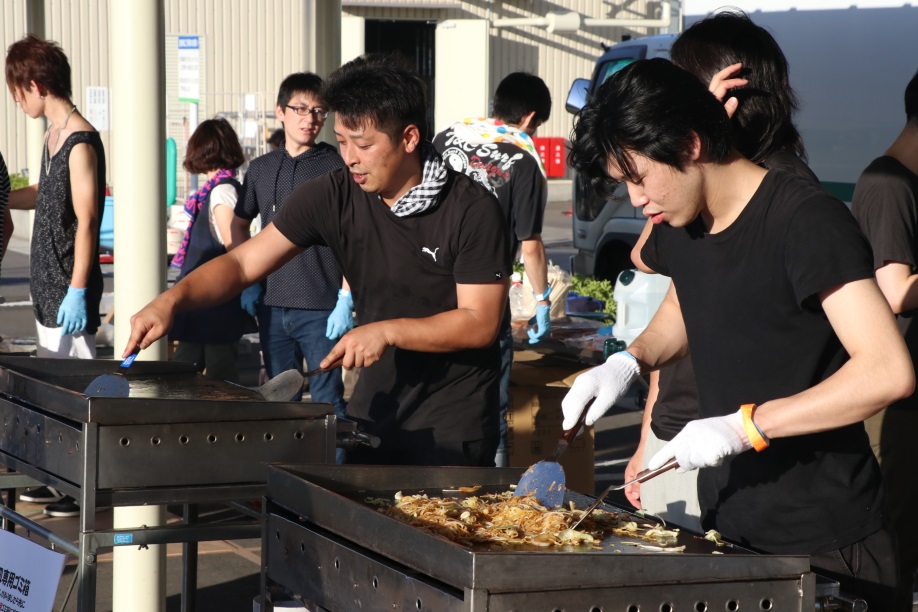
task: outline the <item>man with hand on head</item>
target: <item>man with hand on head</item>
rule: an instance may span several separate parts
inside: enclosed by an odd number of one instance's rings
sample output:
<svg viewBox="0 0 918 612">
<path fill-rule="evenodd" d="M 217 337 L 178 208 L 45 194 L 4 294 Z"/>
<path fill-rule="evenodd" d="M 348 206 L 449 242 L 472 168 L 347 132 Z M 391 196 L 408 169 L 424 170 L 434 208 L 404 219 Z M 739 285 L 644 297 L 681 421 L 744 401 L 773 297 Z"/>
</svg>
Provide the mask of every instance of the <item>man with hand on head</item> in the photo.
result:
<svg viewBox="0 0 918 612">
<path fill-rule="evenodd" d="M 843 592 L 866 599 L 872 608 L 890 609 L 896 582 L 895 539 L 886 514 L 882 479 L 861 422 L 889 403 L 912 394 L 915 384 L 914 370 L 891 313 L 873 277 L 869 245 L 845 205 L 801 177 L 755 165 L 733 148 L 727 114 L 722 103 L 693 75 L 662 59 L 636 61 L 606 82 L 584 108 L 573 132 L 571 160 L 606 195 L 621 181 L 627 185 L 631 201 L 655 224 L 640 257 L 653 271 L 672 277 L 670 290 L 648 327 L 627 349 L 579 377 L 562 403 L 565 427 L 571 427 L 588 400 L 596 398 L 585 419 L 589 425 L 609 409 L 639 375 L 677 361 L 691 351 L 700 398 L 700 418 L 689 423 L 648 462 L 655 469 L 674 457 L 682 470 L 699 469 L 698 486 L 704 529 L 717 529 L 725 538 L 764 552 L 810 555 L 814 570 L 840 581 Z"/>
<path fill-rule="evenodd" d="M 415 73 L 390 56 L 367 56 L 349 62 L 330 75 L 323 96 L 335 114 L 335 134 L 346 166 L 301 185 L 289 197 L 273 222 L 245 244 L 199 268 L 132 317 L 132 334 L 125 352 L 147 346 L 166 332 L 176 311 L 215 303 L 261 279 L 307 248 L 317 245 L 328 246 L 354 290 L 355 309 L 362 324 L 344 335 L 319 365 L 363 368 L 346 415 L 382 440 L 379 449 L 356 448 L 347 461 L 356 463 L 493 466 L 498 440 L 498 376 L 500 357 L 496 340 L 507 297 L 509 264 L 506 227 L 497 200 L 476 182 L 447 168 L 427 138 L 425 86 Z"/>
</svg>

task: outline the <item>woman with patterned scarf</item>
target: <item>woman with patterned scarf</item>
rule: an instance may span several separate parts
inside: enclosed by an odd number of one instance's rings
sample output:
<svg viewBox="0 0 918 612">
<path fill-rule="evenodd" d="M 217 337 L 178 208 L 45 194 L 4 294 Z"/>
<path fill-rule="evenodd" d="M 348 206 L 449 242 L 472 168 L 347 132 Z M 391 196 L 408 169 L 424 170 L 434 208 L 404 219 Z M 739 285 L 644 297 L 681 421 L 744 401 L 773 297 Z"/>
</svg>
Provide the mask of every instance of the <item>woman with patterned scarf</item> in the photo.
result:
<svg viewBox="0 0 918 612">
<path fill-rule="evenodd" d="M 237 169 L 245 160 L 237 135 L 226 119 L 219 118 L 203 121 L 189 139 L 183 166 L 187 172 L 207 175 L 206 183 L 186 200 L 185 210 L 190 219 L 182 242 L 170 265 L 181 270 L 178 281 L 195 269 L 232 248 L 230 228 L 236 202 L 241 192 L 241 185 L 235 178 Z M 198 370 L 211 377 L 235 382 L 239 380 L 237 365 L 238 344 L 249 318 L 242 309 L 239 298 L 236 296 L 222 304 L 208 308 L 177 313 L 169 338 L 178 342 L 173 360 L 197 363 Z"/>
</svg>

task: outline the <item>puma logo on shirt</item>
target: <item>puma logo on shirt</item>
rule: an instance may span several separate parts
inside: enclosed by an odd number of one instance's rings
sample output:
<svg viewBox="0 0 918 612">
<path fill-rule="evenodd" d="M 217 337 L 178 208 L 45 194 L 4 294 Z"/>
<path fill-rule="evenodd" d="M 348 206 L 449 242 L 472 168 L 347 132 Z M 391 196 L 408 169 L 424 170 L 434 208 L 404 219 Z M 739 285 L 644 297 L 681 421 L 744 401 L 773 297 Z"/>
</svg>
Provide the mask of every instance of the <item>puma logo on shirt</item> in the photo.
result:
<svg viewBox="0 0 918 612">
<path fill-rule="evenodd" d="M 438 251 L 440 247 L 435 248 L 432 252 L 428 247 L 422 247 L 421 252 L 429 254 L 433 259 L 435 263 L 437 260 L 437 251 Z"/>
</svg>

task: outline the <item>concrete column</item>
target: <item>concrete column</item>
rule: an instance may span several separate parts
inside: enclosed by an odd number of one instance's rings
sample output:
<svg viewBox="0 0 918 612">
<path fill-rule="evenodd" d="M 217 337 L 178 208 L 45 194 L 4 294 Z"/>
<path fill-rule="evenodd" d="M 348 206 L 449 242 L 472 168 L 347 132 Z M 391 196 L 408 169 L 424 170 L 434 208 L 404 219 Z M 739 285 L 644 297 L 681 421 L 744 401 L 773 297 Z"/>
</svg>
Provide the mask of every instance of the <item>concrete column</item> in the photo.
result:
<svg viewBox="0 0 918 612">
<path fill-rule="evenodd" d="M 43 116 L 36 119 L 26 118 L 26 164 L 30 184 L 38 184 L 41 171 L 41 160 L 47 126 L 47 120 Z M 45 21 L 44 0 L 28 0 L 26 7 L 26 22 L 27 32 L 45 39 Z M 15 230 L 15 235 L 20 238 L 30 240 L 35 211 L 11 211 Z M 18 169 L 9 168 L 16 173 Z"/>
<path fill-rule="evenodd" d="M 130 317 L 165 289 L 165 133 L 164 0 L 110 0 L 110 48 L 112 79 L 112 122 L 110 155 L 119 159 L 113 175 L 115 263 L 114 270 L 115 345 L 117 356 L 128 341 L 130 330 Z M 113 609 L 117 611 L 160 612 L 165 611 L 165 546 L 151 546 L 143 551 L 133 547 L 114 547 Z M 163 507 L 119 507 L 114 510 L 115 528 L 131 528 L 163 525 L 165 520 Z M 166 345 L 160 342 L 141 353 L 139 359 L 161 360 L 166 358 Z"/>
<path fill-rule="evenodd" d="M 306 55 L 303 65 L 323 78 L 341 65 L 341 0 L 312 0 L 305 5 L 304 12 L 305 22 L 302 29 Z M 319 134 L 318 140 L 334 144 L 333 120 L 331 116 Z"/>
</svg>

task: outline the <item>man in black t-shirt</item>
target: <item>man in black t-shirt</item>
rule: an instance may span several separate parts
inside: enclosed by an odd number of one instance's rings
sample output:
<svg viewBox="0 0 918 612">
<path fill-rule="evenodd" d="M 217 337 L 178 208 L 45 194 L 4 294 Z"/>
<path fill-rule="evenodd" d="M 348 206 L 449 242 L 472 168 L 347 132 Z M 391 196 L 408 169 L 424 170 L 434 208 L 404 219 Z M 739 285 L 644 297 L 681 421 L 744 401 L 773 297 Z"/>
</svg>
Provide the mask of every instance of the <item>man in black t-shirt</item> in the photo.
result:
<svg viewBox="0 0 918 612">
<path fill-rule="evenodd" d="M 473 180 L 447 169 L 426 136 L 424 87 L 418 76 L 391 57 L 368 56 L 351 61 L 330 75 L 323 93 L 335 115 L 335 132 L 346 167 L 303 184 L 290 195 L 274 222 L 238 248 L 196 270 L 134 316 L 127 351 L 147 346 L 165 333 L 174 311 L 215 303 L 263 277 L 309 246 L 320 244 L 330 248 L 353 289 L 359 326 L 345 334 L 320 365 L 364 368 L 348 406 L 348 415 L 382 440 L 379 449 L 356 449 L 349 462 L 428 465 L 493 465 L 498 438 L 498 330 L 507 299 L 509 264 L 506 227 L 497 200 Z"/>
<path fill-rule="evenodd" d="M 506 76 L 496 89 L 493 102 L 493 119 L 468 119 L 455 123 L 435 137 L 433 143 L 448 166 L 473 178 L 497 196 L 510 231 L 511 256 L 515 257 L 518 247 L 538 306 L 533 327 L 527 331 L 531 342 L 535 343 L 550 331 L 550 288 L 547 277 L 547 261 L 541 235 L 544 211 L 547 200 L 547 182 L 544 167 L 532 139 L 538 127 L 550 117 L 551 94 L 542 79 L 532 74 L 518 72 Z M 501 440 L 495 460 L 498 467 L 508 466 L 506 416 L 509 405 L 510 370 L 513 358 L 513 347 L 508 304 L 500 334 L 501 362 L 500 389 L 501 412 L 500 416 Z"/>
<path fill-rule="evenodd" d="M 918 72 L 905 89 L 906 125 L 884 155 L 874 160 L 864 171 L 857 183 L 852 200 L 852 211 L 873 247 L 873 264 L 879 285 L 895 313 L 913 362 L 918 364 L 918 328 L 912 322 L 918 311 Z M 918 488 L 914 483 L 914 468 L 918 463 L 918 447 L 913 440 L 918 428 L 918 396 L 913 395 L 889 406 L 882 418 L 879 450 L 883 475 L 886 482 L 891 515 L 898 537 L 900 560 L 900 577 L 896 612 L 911 611 L 915 579 L 918 568 L 918 524 L 914 521 L 918 507 Z"/>
<path fill-rule="evenodd" d="M 780 170 L 766 170 L 743 157 L 733 148 L 726 109 L 696 77 L 663 59 L 636 61 L 605 82 L 581 113 L 574 131 L 571 159 L 605 194 L 624 181 L 632 201 L 655 225 L 641 254 L 644 264 L 674 281 L 649 327 L 627 348 L 578 378 L 562 403 L 564 426 L 569 428 L 591 398 L 585 423 L 591 424 L 609 409 L 639 375 L 675 361 L 691 351 L 700 397 L 700 419 L 690 422 L 648 462 L 652 470 L 675 458 L 681 470 L 701 469 L 698 480 L 703 526 L 743 545 L 766 552 L 810 555 L 813 569 L 830 573 L 848 594 L 864 597 L 873 609 L 889 610 L 896 581 L 895 542 L 885 514 L 881 476 L 861 422 L 890 402 L 909 396 L 915 388 L 914 370 L 894 320 L 873 277 L 869 246 L 846 206 L 809 182 Z"/>
</svg>

